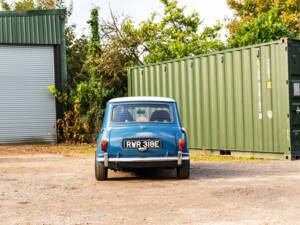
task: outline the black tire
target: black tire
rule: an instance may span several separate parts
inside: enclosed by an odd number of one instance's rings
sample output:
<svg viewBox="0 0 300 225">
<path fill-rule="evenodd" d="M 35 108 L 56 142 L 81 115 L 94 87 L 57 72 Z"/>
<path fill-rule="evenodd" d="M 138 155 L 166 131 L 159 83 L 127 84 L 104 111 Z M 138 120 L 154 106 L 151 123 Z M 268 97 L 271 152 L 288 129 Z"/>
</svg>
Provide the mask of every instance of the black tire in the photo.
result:
<svg viewBox="0 0 300 225">
<path fill-rule="evenodd" d="M 183 160 L 182 163 L 182 165 L 178 167 L 177 168 L 177 178 L 180 179 L 188 179 L 190 175 L 190 160 Z"/>
<path fill-rule="evenodd" d="M 108 168 L 104 167 L 105 166 L 101 163 L 98 163 L 95 159 L 95 177 L 97 181 L 102 181 L 107 180 L 108 176 Z"/>
</svg>

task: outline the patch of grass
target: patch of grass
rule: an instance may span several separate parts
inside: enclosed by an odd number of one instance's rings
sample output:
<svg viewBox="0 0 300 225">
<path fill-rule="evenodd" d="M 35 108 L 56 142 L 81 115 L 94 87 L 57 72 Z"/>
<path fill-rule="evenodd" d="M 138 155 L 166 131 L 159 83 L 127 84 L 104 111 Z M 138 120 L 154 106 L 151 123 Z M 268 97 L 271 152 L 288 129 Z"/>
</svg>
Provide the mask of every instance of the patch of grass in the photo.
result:
<svg viewBox="0 0 300 225">
<path fill-rule="evenodd" d="M 67 144 L 52 144 L 54 145 L 48 144 L 50 145 L 28 145 L 6 146 L 0 146 L 0 154 L 32 154 L 39 153 L 62 154 L 69 155 L 84 154 L 94 154 L 96 149 L 96 144 L 79 144 L 75 145 Z M 223 156 L 206 154 L 200 151 L 192 150 L 190 152 L 190 157 L 192 161 L 221 162 L 245 162 L 249 161 L 254 162 L 259 162 L 266 161 L 266 159 L 259 159 L 252 157 L 254 156 L 244 157 Z"/>
<path fill-rule="evenodd" d="M 259 162 L 266 161 L 266 159 L 259 159 L 252 156 L 246 157 L 242 157 L 226 156 L 216 155 L 204 154 L 197 151 L 190 151 L 190 157 L 192 161 L 198 161 L 217 162 L 244 162 L 248 161 L 255 162 Z"/>
<path fill-rule="evenodd" d="M 48 144 L 50 145 L 27 145 L 7 146 L 0 146 L 0 154 L 25 154 L 40 153 L 61 154 L 92 154 L 94 153 L 96 149 L 96 145 L 82 144 L 78 145 L 58 144 L 52 144 L 54 145 Z"/>
<path fill-rule="evenodd" d="M 94 154 L 96 150 L 96 145 L 89 145 L 85 144 L 83 145 L 60 145 L 58 149 L 60 153 L 69 154 Z"/>
</svg>

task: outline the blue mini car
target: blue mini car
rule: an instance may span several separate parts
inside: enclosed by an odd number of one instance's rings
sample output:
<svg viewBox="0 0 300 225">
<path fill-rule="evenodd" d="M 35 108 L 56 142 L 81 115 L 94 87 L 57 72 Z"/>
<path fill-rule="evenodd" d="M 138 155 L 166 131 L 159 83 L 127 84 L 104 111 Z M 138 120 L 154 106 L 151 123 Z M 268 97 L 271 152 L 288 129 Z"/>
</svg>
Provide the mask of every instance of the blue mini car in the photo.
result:
<svg viewBox="0 0 300 225">
<path fill-rule="evenodd" d="M 108 169 L 116 170 L 127 170 L 143 168 L 176 168 L 177 172 L 177 177 L 183 179 L 189 178 L 190 168 L 190 162 L 186 130 L 182 126 L 180 120 L 176 102 L 172 99 L 168 98 L 154 97 L 125 97 L 123 98 L 117 98 L 110 100 L 107 104 L 102 129 L 98 137 L 95 159 L 95 176 L 97 180 L 106 180 L 108 176 Z"/>
</svg>

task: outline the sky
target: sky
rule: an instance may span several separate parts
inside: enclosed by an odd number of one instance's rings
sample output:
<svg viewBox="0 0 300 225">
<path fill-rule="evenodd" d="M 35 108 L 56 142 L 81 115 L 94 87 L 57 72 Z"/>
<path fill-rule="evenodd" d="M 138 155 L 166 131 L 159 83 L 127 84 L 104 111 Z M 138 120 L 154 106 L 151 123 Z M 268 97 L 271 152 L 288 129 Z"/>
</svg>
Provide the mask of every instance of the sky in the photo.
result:
<svg viewBox="0 0 300 225">
<path fill-rule="evenodd" d="M 119 15 L 129 16 L 134 19 L 134 21 L 140 22 L 147 19 L 151 14 L 151 13 L 155 11 L 162 15 L 163 11 L 163 7 L 159 0 L 73 0 L 73 13 L 68 23 L 76 24 L 77 28 L 76 33 L 79 34 L 83 33 L 88 34 L 88 26 L 86 22 L 89 18 L 89 15 L 91 8 L 96 6 L 100 8 L 100 17 L 105 20 L 109 19 L 109 8 L 111 8 L 113 12 Z M 200 17 L 205 25 L 210 25 L 214 24 L 218 20 L 223 21 L 225 17 L 231 16 L 230 11 L 226 4 L 226 0 L 178 0 L 180 6 L 186 6 L 186 12 L 188 13 L 194 10 L 199 13 Z M 225 35 L 225 31 L 226 30 L 222 31 L 222 35 Z M 71 0 L 66 0 L 67 5 Z"/>
</svg>

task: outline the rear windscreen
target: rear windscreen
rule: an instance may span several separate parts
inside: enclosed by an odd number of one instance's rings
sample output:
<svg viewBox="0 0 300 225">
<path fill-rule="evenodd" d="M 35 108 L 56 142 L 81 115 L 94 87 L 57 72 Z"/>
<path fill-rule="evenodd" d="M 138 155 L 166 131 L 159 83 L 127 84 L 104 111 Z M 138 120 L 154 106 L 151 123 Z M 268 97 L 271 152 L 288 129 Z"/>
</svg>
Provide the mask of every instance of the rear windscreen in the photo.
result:
<svg viewBox="0 0 300 225">
<path fill-rule="evenodd" d="M 171 104 L 165 103 L 132 103 L 130 104 L 113 104 L 112 110 L 111 121 L 115 123 L 173 123 L 173 113 L 172 109 Z"/>
</svg>

